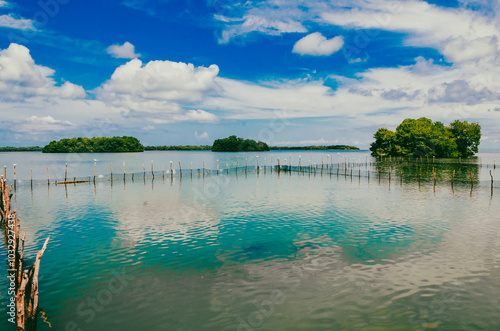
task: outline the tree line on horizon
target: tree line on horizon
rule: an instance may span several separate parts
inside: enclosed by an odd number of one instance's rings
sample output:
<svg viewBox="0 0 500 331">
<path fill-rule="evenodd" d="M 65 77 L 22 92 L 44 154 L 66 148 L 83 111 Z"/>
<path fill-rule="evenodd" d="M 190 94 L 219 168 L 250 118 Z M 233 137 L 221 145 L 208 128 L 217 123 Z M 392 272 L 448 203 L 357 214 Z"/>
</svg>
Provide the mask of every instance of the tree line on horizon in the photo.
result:
<svg viewBox="0 0 500 331">
<path fill-rule="evenodd" d="M 239 138 L 235 134 L 226 138 L 216 139 L 212 145 L 177 145 L 155 146 L 143 146 L 137 138 L 125 136 L 121 137 L 67 138 L 61 139 L 57 141 L 52 141 L 44 147 L 0 147 L 0 152 L 42 151 L 42 153 L 109 153 L 132 152 L 155 151 L 203 151 L 226 152 L 255 152 L 275 150 L 359 150 L 358 147 L 343 145 L 313 146 L 275 146 L 269 147 L 267 143 L 250 139 Z"/>
<path fill-rule="evenodd" d="M 478 152 L 478 147 L 480 143 L 481 133 L 481 128 L 479 123 L 456 120 L 447 126 L 438 121 L 434 122 L 427 118 L 423 117 L 418 119 L 406 119 L 397 127 L 395 132 L 384 128 L 379 128 L 374 135 L 375 140 L 371 145 L 370 150 L 374 156 L 382 155 L 395 156 L 410 156 L 414 157 L 433 156 L 443 158 L 447 158 L 466 157 L 471 156 Z"/>
</svg>

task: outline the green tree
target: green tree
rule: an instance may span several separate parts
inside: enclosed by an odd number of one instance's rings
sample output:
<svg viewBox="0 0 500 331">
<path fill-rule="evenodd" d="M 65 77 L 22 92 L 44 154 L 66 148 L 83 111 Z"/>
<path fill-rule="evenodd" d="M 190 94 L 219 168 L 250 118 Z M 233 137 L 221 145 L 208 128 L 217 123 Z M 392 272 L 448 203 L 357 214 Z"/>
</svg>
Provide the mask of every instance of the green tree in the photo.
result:
<svg viewBox="0 0 500 331">
<path fill-rule="evenodd" d="M 481 133 L 481 128 L 479 123 L 469 123 L 465 121 L 456 120 L 450 124 L 451 131 L 456 140 L 458 154 L 463 157 L 471 156 L 478 152 L 478 147 L 480 143 Z"/>
<path fill-rule="evenodd" d="M 394 147 L 394 139 L 395 135 L 393 131 L 389 130 L 386 128 L 379 128 L 374 135 L 375 141 L 371 144 L 370 151 L 372 151 L 372 154 L 375 155 L 390 154 Z"/>
</svg>

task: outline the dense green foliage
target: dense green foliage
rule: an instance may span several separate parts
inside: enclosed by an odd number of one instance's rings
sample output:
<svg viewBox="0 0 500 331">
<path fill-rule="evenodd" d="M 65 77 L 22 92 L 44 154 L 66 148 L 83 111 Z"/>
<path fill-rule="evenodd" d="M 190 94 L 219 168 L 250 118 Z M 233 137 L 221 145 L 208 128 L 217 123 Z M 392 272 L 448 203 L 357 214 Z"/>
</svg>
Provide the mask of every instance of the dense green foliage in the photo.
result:
<svg viewBox="0 0 500 331">
<path fill-rule="evenodd" d="M 44 147 L 42 151 L 44 153 L 112 153 L 135 152 L 144 152 L 144 147 L 137 138 L 124 136 L 122 137 L 116 137 L 80 138 L 62 139 L 58 141 L 53 141 Z"/>
<path fill-rule="evenodd" d="M 238 138 L 234 135 L 230 136 L 231 137 L 215 140 L 211 150 L 214 152 L 237 152 L 260 151 L 270 151 L 269 146 L 265 143 L 260 141 L 256 142 L 255 140 L 248 139 Z"/>
<path fill-rule="evenodd" d="M 375 140 L 371 145 L 370 149 L 374 155 L 409 156 L 418 157 L 425 156 L 448 157 L 464 157 L 471 156 L 478 152 L 478 145 L 480 144 L 481 132 L 481 126 L 477 123 L 469 123 L 465 121 L 456 120 L 446 127 L 440 122 L 433 122 L 427 118 L 421 118 L 419 119 L 405 119 L 397 128 L 395 132 L 389 130 L 385 128 L 380 128 L 374 135 Z"/>
<path fill-rule="evenodd" d="M 33 147 L 11 147 L 7 146 L 5 147 L 0 147 L 0 152 L 37 152 L 42 151 L 42 147 L 35 146 Z"/>
<path fill-rule="evenodd" d="M 359 148 L 354 146 L 342 145 L 332 145 L 328 146 L 275 146 L 269 148 L 272 150 L 359 150 Z"/>
<path fill-rule="evenodd" d="M 192 145 L 179 145 L 177 146 L 146 146 L 145 149 L 147 151 L 187 151 L 206 150 L 211 150 L 211 146 L 207 145 L 196 146 Z"/>
</svg>

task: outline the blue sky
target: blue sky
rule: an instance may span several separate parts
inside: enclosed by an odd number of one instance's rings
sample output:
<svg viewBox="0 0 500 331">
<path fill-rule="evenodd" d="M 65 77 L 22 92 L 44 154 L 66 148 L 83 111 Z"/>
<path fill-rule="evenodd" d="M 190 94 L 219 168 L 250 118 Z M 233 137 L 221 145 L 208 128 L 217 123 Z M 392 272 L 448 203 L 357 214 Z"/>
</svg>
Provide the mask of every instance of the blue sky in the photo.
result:
<svg viewBox="0 0 500 331">
<path fill-rule="evenodd" d="M 277 0 L 245 1 L 213 0 L 52 0 L 28 1 L 0 0 L 0 146 L 43 145 L 52 140 L 65 137 L 131 135 L 148 145 L 211 144 L 213 140 L 232 134 L 265 141 L 273 145 L 346 144 L 367 148 L 378 127 L 394 128 L 405 118 L 427 117 L 446 124 L 456 119 L 478 121 L 483 127 L 482 149 L 492 149 L 500 147 L 500 16 L 500 6 L 490 0 L 406 1 L 378 1 L 350 0 L 333 1 Z"/>
</svg>

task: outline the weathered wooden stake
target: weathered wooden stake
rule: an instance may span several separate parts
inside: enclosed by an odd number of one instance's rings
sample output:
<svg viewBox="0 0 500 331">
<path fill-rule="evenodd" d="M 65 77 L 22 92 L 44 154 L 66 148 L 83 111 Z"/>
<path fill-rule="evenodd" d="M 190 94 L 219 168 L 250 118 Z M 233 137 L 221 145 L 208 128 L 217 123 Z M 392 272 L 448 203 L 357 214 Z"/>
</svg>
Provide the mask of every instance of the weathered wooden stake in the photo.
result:
<svg viewBox="0 0 500 331">
<path fill-rule="evenodd" d="M 110 161 L 110 175 L 112 181 L 113 177 L 112 164 Z"/>
<path fill-rule="evenodd" d="M 47 177 L 47 181 L 48 185 L 50 185 L 49 176 L 49 171 L 48 167 L 46 167 Z"/>
<path fill-rule="evenodd" d="M 172 179 L 173 176 L 173 161 L 170 161 L 170 173 Z"/>
<path fill-rule="evenodd" d="M 151 161 L 151 171 L 153 179 L 154 179 L 155 175 L 154 177 L 154 163 L 152 159 Z"/>
<path fill-rule="evenodd" d="M 33 180 L 32 173 L 32 169 L 30 169 L 30 174 L 31 188 L 33 185 Z"/>
<path fill-rule="evenodd" d="M 94 158 L 94 172 L 93 181 L 95 185 L 96 175 L 96 161 Z"/>
<path fill-rule="evenodd" d="M 125 182 L 126 178 L 126 172 L 125 161 L 123 161 L 123 179 Z"/>
<path fill-rule="evenodd" d="M 16 189 L 16 168 L 17 164 L 13 164 L 14 176 L 14 189 Z"/>
<path fill-rule="evenodd" d="M 67 181 L 67 162 L 65 165 L 65 181 Z"/>
<path fill-rule="evenodd" d="M 179 172 L 181 178 L 182 176 L 182 171 L 181 162 L 179 159 Z"/>
</svg>

